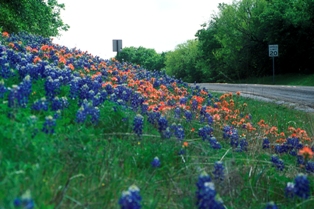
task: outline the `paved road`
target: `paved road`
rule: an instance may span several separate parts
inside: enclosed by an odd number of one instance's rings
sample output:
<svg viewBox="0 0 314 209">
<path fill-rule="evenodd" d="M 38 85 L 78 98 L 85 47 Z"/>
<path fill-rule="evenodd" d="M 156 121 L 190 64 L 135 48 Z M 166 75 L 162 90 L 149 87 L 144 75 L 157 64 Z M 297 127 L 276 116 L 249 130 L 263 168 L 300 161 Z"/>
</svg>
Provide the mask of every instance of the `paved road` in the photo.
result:
<svg viewBox="0 0 314 209">
<path fill-rule="evenodd" d="M 240 91 L 242 96 L 249 97 L 266 101 L 270 101 L 279 104 L 284 104 L 296 109 L 302 110 L 308 112 L 314 112 L 314 87 L 296 86 L 291 86 L 269 85 L 247 84 L 227 84 L 205 83 L 197 83 L 201 88 L 205 87 L 207 89 L 213 92 L 234 92 Z M 193 84 L 190 85 L 193 86 Z"/>
</svg>

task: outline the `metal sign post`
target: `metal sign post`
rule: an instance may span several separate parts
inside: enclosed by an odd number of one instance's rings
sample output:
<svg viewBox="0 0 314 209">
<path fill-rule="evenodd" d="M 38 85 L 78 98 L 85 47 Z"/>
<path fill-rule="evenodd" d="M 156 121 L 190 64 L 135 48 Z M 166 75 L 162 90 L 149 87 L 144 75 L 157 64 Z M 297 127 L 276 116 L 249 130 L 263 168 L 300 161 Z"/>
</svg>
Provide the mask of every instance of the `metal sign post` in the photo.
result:
<svg viewBox="0 0 314 209">
<path fill-rule="evenodd" d="M 273 85 L 275 82 L 275 68 L 274 59 L 276 56 L 277 58 L 279 54 L 278 51 L 278 45 L 269 45 L 269 57 L 272 57 L 273 69 Z"/>
<path fill-rule="evenodd" d="M 117 52 L 117 55 L 122 49 L 122 40 L 113 40 L 113 52 Z"/>
</svg>

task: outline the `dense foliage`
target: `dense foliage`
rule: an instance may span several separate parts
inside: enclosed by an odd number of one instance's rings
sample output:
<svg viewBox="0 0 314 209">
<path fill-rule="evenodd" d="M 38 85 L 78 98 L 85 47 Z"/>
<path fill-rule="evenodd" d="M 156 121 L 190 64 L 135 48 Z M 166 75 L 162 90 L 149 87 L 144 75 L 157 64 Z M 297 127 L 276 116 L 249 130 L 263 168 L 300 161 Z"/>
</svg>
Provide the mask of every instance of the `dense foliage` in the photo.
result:
<svg viewBox="0 0 314 209">
<path fill-rule="evenodd" d="M 239 0 L 229 4 L 221 3 L 218 8 L 219 12 L 212 16 L 211 20 L 207 23 L 202 25 L 201 29 L 197 31 L 196 36 L 198 40 L 198 54 L 196 59 L 195 56 L 185 56 L 185 61 L 191 64 L 187 66 L 181 66 L 183 72 L 188 72 L 192 65 L 197 72 L 202 72 L 201 78 L 195 81 L 200 82 L 205 80 L 208 82 L 231 82 L 249 77 L 266 76 L 272 74 L 272 61 L 268 54 L 268 45 L 273 44 L 278 44 L 279 48 L 279 57 L 275 57 L 275 65 L 276 73 L 282 74 L 291 73 L 314 73 L 314 53 L 313 49 L 314 45 L 314 0 Z M 187 81 L 191 81 L 185 75 L 181 75 Z M 183 50 L 179 47 L 174 51 L 178 50 L 177 54 Z M 174 68 L 170 65 L 165 68 Z M 173 61 L 181 57 L 176 57 Z M 186 49 L 186 53 L 190 50 Z"/>
<path fill-rule="evenodd" d="M 162 52 L 161 54 L 157 53 L 154 49 L 152 49 L 141 47 L 135 48 L 137 47 L 125 47 L 119 52 L 115 58 L 119 61 L 122 62 L 128 62 L 139 65 L 146 69 L 151 70 L 155 70 L 159 71 L 163 69 L 165 66 L 164 61 L 165 63 L 165 58 L 166 52 Z"/>
<path fill-rule="evenodd" d="M 40 0 L 0 0 L 0 28 L 10 33 L 17 33 L 23 31 L 30 32 L 28 33 L 39 35 L 46 37 L 51 37 L 59 35 L 62 30 L 66 31 L 69 27 L 68 25 L 64 24 L 60 16 L 60 10 L 65 8 L 64 4 L 60 4 L 55 0 L 46 0 L 48 1 Z"/>
<path fill-rule="evenodd" d="M 307 127 L 313 124 L 303 118 L 297 119 L 303 113 L 291 114 L 287 108 L 278 113 L 270 111 L 270 103 L 261 108 L 261 102 L 257 102 L 258 108 L 249 110 L 248 104 L 243 102 L 240 91 L 235 95 L 229 93 L 214 95 L 198 86 L 191 86 L 160 71 L 149 71 L 131 63 L 100 59 L 82 51 L 53 44 L 50 39 L 24 33 L 11 35 L 4 31 L 0 40 L 0 208 L 7 208 L 100 208 L 186 208 L 278 208 L 311 208 L 313 204 L 314 149 L 313 140 L 300 125 Z M 257 111 L 266 112 L 272 121 L 258 119 Z M 276 119 L 285 114 L 281 123 Z"/>
<path fill-rule="evenodd" d="M 181 44 L 178 45 L 174 51 L 171 51 L 167 53 L 165 62 L 167 74 L 172 75 L 178 78 L 180 78 L 186 82 L 203 81 L 203 74 L 200 68 L 202 63 L 197 59 L 200 55 L 200 54 L 198 50 L 198 41 L 196 40 L 189 40 L 185 43 Z"/>
</svg>

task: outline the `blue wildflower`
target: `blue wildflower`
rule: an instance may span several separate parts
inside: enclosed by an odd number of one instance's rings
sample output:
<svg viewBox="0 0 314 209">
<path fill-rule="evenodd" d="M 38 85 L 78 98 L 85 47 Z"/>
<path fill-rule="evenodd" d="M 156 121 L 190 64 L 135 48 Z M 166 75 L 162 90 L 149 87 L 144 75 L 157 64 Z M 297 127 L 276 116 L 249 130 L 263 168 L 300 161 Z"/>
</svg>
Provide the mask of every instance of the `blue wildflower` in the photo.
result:
<svg viewBox="0 0 314 209">
<path fill-rule="evenodd" d="M 4 84 L 4 81 L 2 80 L 0 80 L 0 99 L 3 98 L 5 93 L 6 93 L 7 89 Z"/>
<path fill-rule="evenodd" d="M 13 204 L 16 207 L 22 207 L 24 209 L 33 209 L 35 206 L 35 204 L 32 198 L 31 197 L 30 191 L 28 189 L 22 196 L 14 199 Z"/>
<path fill-rule="evenodd" d="M 273 202 L 272 201 L 268 203 L 267 204 L 265 208 L 266 209 L 278 209 L 277 205 Z"/>
<path fill-rule="evenodd" d="M 155 157 L 151 163 L 152 167 L 156 168 L 159 167 L 160 167 L 160 161 L 158 157 Z"/>
<path fill-rule="evenodd" d="M 45 120 L 42 131 L 47 134 L 52 134 L 54 133 L 54 129 L 56 125 L 56 120 L 51 116 L 47 116 L 45 119 Z"/>
<path fill-rule="evenodd" d="M 210 137 L 209 140 L 209 142 L 212 148 L 215 149 L 221 149 L 222 146 L 221 145 L 217 140 L 215 137 Z"/>
<path fill-rule="evenodd" d="M 224 178 L 224 167 L 222 162 L 221 161 L 217 161 L 216 163 L 215 161 L 214 169 L 213 173 L 216 180 L 218 180 L 222 181 Z"/>
<path fill-rule="evenodd" d="M 288 182 L 286 187 L 285 190 L 285 196 L 288 198 L 293 198 L 295 195 L 295 184 L 292 182 Z"/>
<path fill-rule="evenodd" d="M 138 114 L 137 114 L 134 119 L 133 124 L 133 130 L 138 137 L 141 137 L 143 129 L 144 117 L 142 115 Z"/>
<path fill-rule="evenodd" d="M 305 199 L 309 198 L 310 194 L 310 183 L 308 179 L 307 180 L 307 175 L 301 173 L 297 175 L 294 181 L 295 185 L 294 187 L 295 189 L 295 194 L 301 198 Z"/>
<path fill-rule="evenodd" d="M 225 208 L 221 199 L 217 195 L 214 184 L 211 182 L 205 182 L 198 192 L 197 199 L 197 205 L 198 209 L 223 209 Z"/>
<path fill-rule="evenodd" d="M 192 119 L 192 114 L 189 110 L 185 110 L 185 117 L 187 122 L 190 122 Z"/>
<path fill-rule="evenodd" d="M 33 105 L 32 104 L 32 109 L 36 111 L 47 111 L 48 109 L 48 103 L 45 97 L 44 97 L 40 99 L 35 101 Z"/>
<path fill-rule="evenodd" d="M 175 138 L 176 136 L 178 140 L 182 141 L 184 139 L 185 135 L 184 130 L 181 124 L 179 124 L 171 128 L 174 128 L 174 132 Z"/>
<path fill-rule="evenodd" d="M 271 148 L 270 147 L 270 142 L 268 138 L 264 138 L 263 140 L 263 144 L 262 145 L 263 149 Z"/>
<path fill-rule="evenodd" d="M 314 173 L 314 162 L 312 161 L 308 161 L 305 166 L 306 171 L 310 173 Z"/>
<path fill-rule="evenodd" d="M 141 204 L 140 203 L 142 199 L 139 192 L 140 191 L 138 187 L 134 185 L 132 185 L 128 190 L 123 192 L 121 197 L 118 202 L 121 207 L 121 209 L 139 209 L 141 208 Z"/>
<path fill-rule="evenodd" d="M 273 167 L 274 165 L 278 170 L 282 171 L 283 170 L 285 166 L 284 167 L 284 163 L 282 159 L 278 159 L 280 158 L 276 155 L 273 155 L 271 158 L 271 162 L 273 163 Z"/>
<path fill-rule="evenodd" d="M 160 116 L 160 117 L 158 121 L 158 130 L 161 132 L 165 131 L 168 126 L 168 122 L 165 116 Z"/>
</svg>

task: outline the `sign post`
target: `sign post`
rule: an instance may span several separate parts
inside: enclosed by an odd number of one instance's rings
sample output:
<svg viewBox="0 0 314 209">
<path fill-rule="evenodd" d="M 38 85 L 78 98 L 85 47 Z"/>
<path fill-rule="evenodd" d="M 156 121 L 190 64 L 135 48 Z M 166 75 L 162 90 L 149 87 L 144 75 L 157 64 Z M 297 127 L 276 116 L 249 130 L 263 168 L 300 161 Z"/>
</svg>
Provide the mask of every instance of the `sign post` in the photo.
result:
<svg viewBox="0 0 314 209">
<path fill-rule="evenodd" d="M 122 49 L 122 40 L 113 40 L 113 52 L 117 52 L 117 55 Z"/>
<path fill-rule="evenodd" d="M 269 45 L 269 57 L 272 57 L 273 69 L 273 85 L 275 82 L 275 68 L 274 59 L 276 56 L 277 58 L 279 54 L 278 49 L 278 45 Z"/>
</svg>

